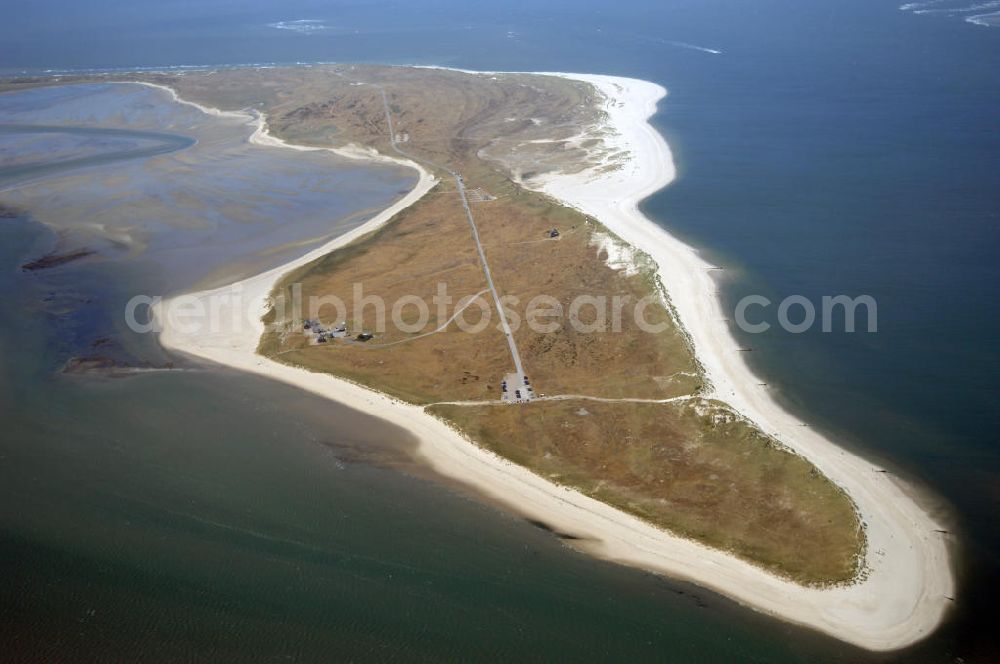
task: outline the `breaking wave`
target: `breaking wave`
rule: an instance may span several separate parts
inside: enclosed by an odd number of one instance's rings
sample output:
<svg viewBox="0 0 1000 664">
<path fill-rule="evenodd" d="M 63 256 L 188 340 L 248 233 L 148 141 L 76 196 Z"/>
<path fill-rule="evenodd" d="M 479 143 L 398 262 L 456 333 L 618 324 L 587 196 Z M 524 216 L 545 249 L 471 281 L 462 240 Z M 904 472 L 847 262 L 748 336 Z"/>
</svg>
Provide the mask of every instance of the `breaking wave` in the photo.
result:
<svg viewBox="0 0 1000 664">
<path fill-rule="evenodd" d="M 663 43 L 682 48 L 690 49 L 712 54 L 719 55 L 723 54 L 722 50 L 705 47 L 684 42 L 668 40 L 663 40 Z"/>
<path fill-rule="evenodd" d="M 899 6 L 899 10 L 919 14 L 931 14 L 944 16 L 950 18 L 960 18 L 969 23 L 989 27 L 1000 27 L 1000 0 L 989 0 L 971 3 L 967 0 L 963 1 L 949 0 L 923 0 L 915 2 L 909 2 Z"/>
<path fill-rule="evenodd" d="M 292 31 L 301 34 L 309 35 L 333 29 L 322 20 L 310 19 L 298 19 L 300 20 L 281 21 L 267 24 L 267 27 L 278 29 Z"/>
</svg>

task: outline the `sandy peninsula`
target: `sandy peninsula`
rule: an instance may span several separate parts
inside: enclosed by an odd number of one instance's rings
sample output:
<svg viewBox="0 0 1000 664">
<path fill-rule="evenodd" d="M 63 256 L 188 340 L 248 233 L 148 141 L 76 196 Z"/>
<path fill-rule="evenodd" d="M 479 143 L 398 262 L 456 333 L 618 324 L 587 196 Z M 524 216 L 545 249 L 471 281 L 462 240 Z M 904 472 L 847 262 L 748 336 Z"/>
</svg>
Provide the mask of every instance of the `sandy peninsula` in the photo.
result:
<svg viewBox="0 0 1000 664">
<path fill-rule="evenodd" d="M 418 164 L 362 148 L 332 151 L 353 159 L 387 160 L 413 168 L 420 175 L 414 190 L 362 226 L 288 264 L 222 288 L 183 295 L 160 303 L 155 312 L 162 327 L 161 342 L 167 348 L 288 383 L 397 424 L 418 437 L 421 453 L 436 471 L 476 486 L 481 492 L 561 531 L 582 537 L 577 546 L 599 557 L 689 580 L 761 611 L 874 651 L 905 647 L 931 633 L 945 615 L 956 590 L 947 545 L 936 522 L 887 474 L 809 429 L 784 410 L 762 388 L 745 363 L 727 327 L 707 265 L 694 251 L 640 214 L 638 202 L 673 181 L 676 172 L 668 145 L 648 121 L 667 92 L 658 85 L 633 79 L 570 74 L 554 74 L 592 84 L 603 94 L 610 140 L 631 156 L 623 167 L 540 177 L 524 183 L 596 218 L 615 233 L 652 257 L 713 389 L 712 393 L 807 459 L 850 495 L 867 529 L 866 574 L 852 585 L 821 589 L 805 587 L 779 577 L 734 556 L 673 535 L 571 489 L 557 485 L 474 444 L 422 409 L 326 374 L 310 372 L 256 354 L 271 293 L 282 276 L 378 228 L 430 191 L 436 179 Z M 203 112 L 247 124 L 248 139 L 266 149 L 328 149 L 289 145 L 268 133 L 265 116 L 199 107 Z M 214 302 L 221 325 L 199 326 L 174 315 L 181 297 L 189 304 Z"/>
</svg>

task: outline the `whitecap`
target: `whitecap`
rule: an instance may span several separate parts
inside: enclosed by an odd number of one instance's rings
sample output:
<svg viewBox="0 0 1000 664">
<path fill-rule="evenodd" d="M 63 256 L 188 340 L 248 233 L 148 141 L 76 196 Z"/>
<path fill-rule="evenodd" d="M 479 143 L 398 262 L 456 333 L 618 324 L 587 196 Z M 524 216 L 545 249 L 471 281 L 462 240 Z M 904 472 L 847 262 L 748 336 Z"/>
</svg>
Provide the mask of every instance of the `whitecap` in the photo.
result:
<svg viewBox="0 0 1000 664">
<path fill-rule="evenodd" d="M 307 35 L 332 29 L 323 20 L 311 19 L 299 19 L 297 20 L 281 21 L 267 24 L 267 27 L 284 30 L 287 30 Z"/>
<path fill-rule="evenodd" d="M 684 42 L 668 40 L 662 40 L 667 44 L 678 47 L 695 50 L 702 52 L 718 55 L 724 54 L 722 50 L 705 47 Z"/>
<path fill-rule="evenodd" d="M 966 22 L 986 27 L 1000 27 L 1000 12 L 994 12 L 990 13 L 982 14 L 966 17 Z"/>
</svg>

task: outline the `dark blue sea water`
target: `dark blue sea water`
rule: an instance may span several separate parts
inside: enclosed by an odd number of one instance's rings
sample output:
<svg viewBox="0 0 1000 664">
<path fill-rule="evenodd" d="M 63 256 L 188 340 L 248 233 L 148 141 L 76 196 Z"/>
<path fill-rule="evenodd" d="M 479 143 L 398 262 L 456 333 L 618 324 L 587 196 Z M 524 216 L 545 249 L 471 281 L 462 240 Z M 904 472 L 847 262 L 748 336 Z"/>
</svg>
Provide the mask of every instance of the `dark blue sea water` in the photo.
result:
<svg viewBox="0 0 1000 664">
<path fill-rule="evenodd" d="M 433 64 L 479 69 L 574 71 L 628 75 L 657 81 L 671 90 L 655 121 L 674 149 L 680 177 L 644 206 L 651 216 L 726 268 L 719 287 L 730 306 L 750 292 L 771 297 L 870 294 L 878 300 L 878 333 L 742 335 L 754 366 L 784 402 L 814 423 L 926 486 L 952 513 L 962 546 L 963 583 L 955 618 L 929 641 L 895 657 L 903 661 L 987 661 L 998 657 L 993 591 L 1000 586 L 1000 398 L 996 378 L 1000 369 L 1000 298 L 1000 30 L 964 20 L 989 11 L 944 2 L 937 13 L 882 0 L 696 0 L 645 2 L 459 2 L 203 2 L 38 2 L 5 9 L 0 28 L 1 71 L 278 62 L 351 61 Z M 411 539 L 400 554 L 398 539 L 365 534 L 353 541 L 375 559 L 417 560 L 416 583 L 428 583 L 430 551 L 462 564 L 461 583 L 443 595 L 457 611 L 429 617 L 404 600 L 396 612 L 365 613 L 330 624 L 316 618 L 328 594 L 344 586 L 331 578 L 286 622 L 293 601 L 260 604 L 261 590 L 242 596 L 226 585 L 206 599 L 190 581 L 190 596 L 171 589 L 165 613 L 211 607 L 199 629 L 226 644 L 226 617 L 250 613 L 273 634 L 291 638 L 304 624 L 322 645 L 332 641 L 390 643 L 394 654 L 470 656 L 479 636 L 495 656 L 528 648 L 542 657 L 591 655 L 603 660 L 618 652 L 683 661 L 858 660 L 861 653 L 735 609 L 713 597 L 702 608 L 641 575 L 582 560 L 522 528 L 478 514 L 447 522 L 452 537 Z M 98 554 L 81 562 L 56 545 L 28 540 L 22 545 L 52 565 L 31 570 L 40 585 L 65 564 L 68 582 L 94 584 L 102 597 L 116 597 Z M 137 566 L 135 575 L 162 575 L 135 592 L 136 607 L 156 606 L 171 576 L 154 566 Z M 448 514 L 464 510 L 420 484 L 421 501 L 445 500 Z M 404 518 L 396 502 L 377 506 L 389 521 Z M 533 551 L 532 565 L 504 561 L 523 549 Z M 372 587 L 373 598 L 400 592 L 396 584 Z M 170 632 L 150 630 L 149 642 L 170 644 Z M 271 584 L 281 577 L 272 567 L 259 572 Z M 478 619 L 453 622 L 460 606 Z M 456 643 L 453 650 L 425 646 L 431 642 Z M 350 615 L 354 603 L 332 609 Z M 407 518 L 429 519 L 416 509 Z"/>
</svg>

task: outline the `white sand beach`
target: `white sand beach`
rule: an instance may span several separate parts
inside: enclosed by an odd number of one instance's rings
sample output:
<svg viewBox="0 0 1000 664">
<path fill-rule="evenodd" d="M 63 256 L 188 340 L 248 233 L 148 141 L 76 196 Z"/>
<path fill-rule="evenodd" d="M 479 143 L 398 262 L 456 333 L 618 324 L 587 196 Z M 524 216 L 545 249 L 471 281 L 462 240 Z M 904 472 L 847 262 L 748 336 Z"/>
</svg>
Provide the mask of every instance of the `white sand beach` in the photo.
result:
<svg viewBox="0 0 1000 664">
<path fill-rule="evenodd" d="M 418 184 L 405 197 L 360 227 L 286 265 L 226 287 L 182 296 L 190 302 L 220 301 L 218 296 L 238 292 L 241 298 L 224 300 L 214 319 L 220 326 L 189 325 L 168 315 L 179 298 L 163 301 L 156 307 L 164 347 L 300 387 L 401 426 L 419 439 L 419 451 L 436 471 L 475 486 L 481 492 L 555 528 L 587 539 L 573 544 L 593 555 L 690 581 L 779 618 L 804 625 L 873 651 L 903 648 L 929 634 L 944 617 L 956 590 L 946 540 L 934 530 L 941 527 L 887 474 L 877 472 L 873 464 L 834 445 L 783 410 L 766 392 L 746 365 L 726 325 L 707 264 L 693 250 L 641 215 L 638 202 L 669 183 L 676 173 L 667 143 L 648 122 L 666 91 L 653 83 L 616 77 L 557 74 L 595 84 L 605 94 L 612 139 L 633 156 L 622 170 L 551 176 L 534 183 L 549 194 L 596 217 L 619 236 L 652 256 L 715 391 L 712 395 L 728 403 L 809 460 L 850 494 L 867 526 L 867 577 L 850 586 L 827 589 L 806 588 L 775 576 L 733 556 L 672 535 L 570 489 L 559 486 L 478 447 L 423 410 L 331 376 L 283 365 L 255 354 L 270 293 L 282 275 L 369 232 L 424 195 L 436 181 L 419 165 L 361 150 L 334 151 L 346 156 L 405 163 L 419 172 Z M 256 125 L 251 139 L 265 149 L 313 149 L 287 145 L 267 133 L 265 118 L 201 108 L 207 112 Z M 233 316 L 250 320 L 232 326 Z"/>
</svg>

